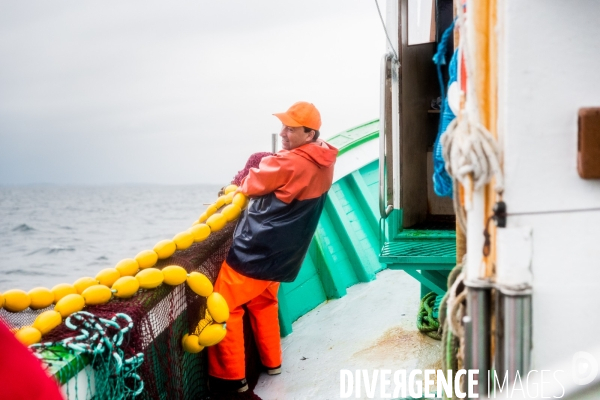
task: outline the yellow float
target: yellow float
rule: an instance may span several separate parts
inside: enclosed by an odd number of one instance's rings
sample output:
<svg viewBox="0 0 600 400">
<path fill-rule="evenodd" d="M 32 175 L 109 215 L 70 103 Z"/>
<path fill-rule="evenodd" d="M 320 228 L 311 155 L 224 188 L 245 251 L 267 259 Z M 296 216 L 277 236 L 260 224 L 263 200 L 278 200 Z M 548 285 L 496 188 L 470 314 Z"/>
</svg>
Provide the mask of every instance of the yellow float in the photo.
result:
<svg viewBox="0 0 600 400">
<path fill-rule="evenodd" d="M 224 190 L 225 195 L 227 195 L 234 192 L 238 189 L 238 186 L 234 184 L 230 184 L 232 185 L 228 185 Z"/>
<path fill-rule="evenodd" d="M 135 277 L 131 276 L 125 276 L 120 278 L 113 284 L 112 288 L 116 297 L 123 298 L 128 298 L 133 296 L 139 289 L 139 281 Z"/>
<path fill-rule="evenodd" d="M 121 276 L 119 272 L 116 268 L 107 268 L 102 270 L 97 274 L 95 278 L 99 284 L 104 286 L 111 287 Z"/>
<path fill-rule="evenodd" d="M 241 208 L 242 210 L 246 207 L 247 203 L 247 197 L 242 193 L 238 193 L 233 196 L 232 204 L 234 204 Z"/>
<path fill-rule="evenodd" d="M 63 319 L 74 313 L 82 310 L 85 305 L 85 301 L 82 295 L 78 294 L 68 294 L 59 300 L 55 305 L 54 310 L 60 313 Z"/>
<path fill-rule="evenodd" d="M 187 283 L 190 288 L 197 294 L 204 297 L 208 297 L 213 291 L 213 286 L 209 279 L 205 275 L 198 272 L 191 272 L 187 278 Z"/>
<path fill-rule="evenodd" d="M 127 258 L 118 262 L 115 267 L 119 272 L 122 277 L 127 276 L 134 276 L 140 268 L 138 263 L 135 259 Z"/>
<path fill-rule="evenodd" d="M 204 346 L 201 346 L 198 341 L 198 337 L 197 335 L 193 335 L 185 334 L 182 339 L 182 345 L 185 351 L 193 354 L 198 353 L 204 349 Z"/>
<path fill-rule="evenodd" d="M 234 196 L 235 192 L 231 192 L 225 195 L 224 194 L 225 205 L 231 204 Z"/>
<path fill-rule="evenodd" d="M 201 214 L 197 222 L 195 223 L 201 223 L 205 222 L 208 218 L 208 216 L 205 211 L 204 213 Z"/>
<path fill-rule="evenodd" d="M 74 286 L 70 284 L 62 283 L 54 286 L 51 290 L 51 291 L 54 295 L 54 303 L 56 303 L 62 299 L 64 297 L 70 294 L 76 294 L 77 292 Z"/>
<path fill-rule="evenodd" d="M 31 301 L 29 307 L 34 310 L 41 309 L 48 307 L 54 303 L 54 294 L 48 289 L 44 287 L 37 287 L 30 290 L 28 293 Z"/>
<path fill-rule="evenodd" d="M 102 285 L 95 285 L 89 287 L 83 291 L 82 296 L 84 299 L 86 305 L 99 305 L 107 303 L 112 297 L 112 292 L 110 288 L 106 286 Z"/>
<path fill-rule="evenodd" d="M 155 245 L 153 249 L 156 253 L 159 259 L 165 259 L 173 255 L 177 249 L 175 242 L 172 240 L 162 240 Z"/>
<path fill-rule="evenodd" d="M 209 217 L 214 214 L 218 211 L 218 206 L 217 208 L 215 204 L 212 204 L 208 206 L 204 213 L 208 217 Z"/>
<path fill-rule="evenodd" d="M 26 326 L 18 330 L 15 334 L 15 336 L 23 345 L 28 346 L 32 344 L 37 343 L 41 340 L 42 335 L 40 331 L 30 326 Z"/>
<path fill-rule="evenodd" d="M 213 205 L 217 210 L 221 208 L 225 203 L 224 196 L 220 196 L 215 202 Z"/>
<path fill-rule="evenodd" d="M 209 226 L 203 223 L 197 223 L 189 229 L 189 231 L 192 235 L 194 240 L 194 242 L 200 242 L 205 240 L 210 235 L 211 231 Z"/>
<path fill-rule="evenodd" d="M 32 326 L 38 330 L 42 336 L 49 332 L 56 327 L 61 324 L 62 320 L 62 315 L 57 311 L 53 310 L 49 310 L 44 312 L 37 316 Z"/>
<path fill-rule="evenodd" d="M 157 287 L 161 285 L 164 279 L 164 277 L 160 269 L 152 268 L 148 268 L 141 271 L 136 275 L 136 279 L 138 280 L 140 288 L 147 289 L 152 289 Z"/>
<path fill-rule="evenodd" d="M 138 263 L 140 269 L 150 268 L 155 265 L 158 260 L 158 256 L 156 252 L 152 250 L 144 250 L 136 255 L 135 259 Z"/>
<path fill-rule="evenodd" d="M 229 308 L 227 303 L 223 296 L 216 292 L 214 292 L 208 296 L 207 301 L 207 309 L 210 314 L 215 322 L 220 323 L 224 323 L 229 317 Z"/>
<path fill-rule="evenodd" d="M 194 243 L 194 239 L 193 235 L 189 232 L 188 231 L 184 231 L 174 236 L 173 241 L 176 244 L 177 250 L 184 250 L 188 248 Z"/>
<path fill-rule="evenodd" d="M 222 215 L 226 218 L 227 222 L 230 222 L 237 219 L 240 215 L 241 213 L 241 209 L 238 205 L 234 204 L 230 204 L 223 208 L 221 212 Z"/>
<path fill-rule="evenodd" d="M 80 294 L 86 289 L 91 286 L 99 284 L 98 280 L 94 278 L 88 277 L 82 277 L 84 278 L 80 278 L 73 283 L 73 285 L 75 288 L 77 293 Z"/>
<path fill-rule="evenodd" d="M 18 289 L 13 289 L 5 292 L 4 295 L 4 308 L 11 312 L 19 312 L 24 310 L 30 306 L 31 300 L 29 295 L 25 291 Z"/>
<path fill-rule="evenodd" d="M 221 214 L 219 213 L 211 215 L 207 220 L 206 223 L 210 228 L 212 233 L 213 232 L 218 231 L 225 227 L 227 223 L 227 219 Z"/>
<path fill-rule="evenodd" d="M 164 277 L 164 283 L 171 286 L 175 286 L 184 283 L 187 279 L 187 271 L 180 266 L 172 265 L 166 267 L 162 269 L 162 273 Z"/>
<path fill-rule="evenodd" d="M 225 337 L 226 333 L 226 324 L 212 324 L 203 329 L 200 333 L 198 337 L 198 341 L 199 345 L 207 347 L 208 346 L 212 346 L 218 343 Z"/>
</svg>

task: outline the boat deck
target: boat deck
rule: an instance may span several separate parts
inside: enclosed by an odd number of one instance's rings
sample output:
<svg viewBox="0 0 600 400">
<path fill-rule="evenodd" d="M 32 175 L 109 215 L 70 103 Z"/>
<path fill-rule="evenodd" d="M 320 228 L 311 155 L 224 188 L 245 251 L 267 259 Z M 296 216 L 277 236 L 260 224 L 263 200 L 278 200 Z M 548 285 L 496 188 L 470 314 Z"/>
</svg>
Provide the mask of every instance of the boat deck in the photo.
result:
<svg viewBox="0 0 600 400">
<path fill-rule="evenodd" d="M 347 369 L 354 373 L 357 369 L 368 370 L 371 378 L 374 369 L 386 369 L 390 370 L 435 369 L 441 368 L 441 343 L 422 334 L 416 328 L 416 318 L 419 306 L 420 284 L 404 271 L 385 270 L 377 274 L 377 279 L 371 282 L 358 284 L 348 289 L 347 297 L 327 301 L 293 323 L 293 333 L 282 339 L 283 357 L 282 375 L 275 376 L 261 375 L 254 392 L 264 400 L 305 399 L 340 399 L 340 370 Z M 363 388 L 361 398 L 367 398 Z"/>
</svg>

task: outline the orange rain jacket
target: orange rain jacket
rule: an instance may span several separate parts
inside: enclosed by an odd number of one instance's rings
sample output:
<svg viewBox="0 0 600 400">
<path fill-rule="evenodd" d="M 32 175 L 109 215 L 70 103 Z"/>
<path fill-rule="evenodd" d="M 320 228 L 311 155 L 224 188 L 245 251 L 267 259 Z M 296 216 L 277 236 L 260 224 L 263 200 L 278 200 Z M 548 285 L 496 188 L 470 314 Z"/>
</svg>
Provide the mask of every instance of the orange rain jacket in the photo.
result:
<svg viewBox="0 0 600 400">
<path fill-rule="evenodd" d="M 321 140 L 290 150 L 282 150 L 273 156 L 263 158 L 258 169 L 252 168 L 240 186 L 240 191 L 250 198 L 250 203 L 242 215 L 235 229 L 233 242 L 226 260 L 228 265 L 244 276 L 256 279 L 280 282 L 291 282 L 296 278 L 314 233 L 330 187 L 333 179 L 333 169 L 338 149 Z"/>
</svg>

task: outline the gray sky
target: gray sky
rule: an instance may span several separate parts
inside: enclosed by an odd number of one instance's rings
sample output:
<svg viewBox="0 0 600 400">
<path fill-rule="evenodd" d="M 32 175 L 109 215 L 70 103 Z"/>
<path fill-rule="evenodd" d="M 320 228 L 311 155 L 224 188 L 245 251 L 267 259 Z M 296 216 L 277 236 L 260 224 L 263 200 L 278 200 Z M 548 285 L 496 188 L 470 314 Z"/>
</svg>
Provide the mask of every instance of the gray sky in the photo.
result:
<svg viewBox="0 0 600 400">
<path fill-rule="evenodd" d="M 0 1 L 0 184 L 58 183 L 67 184 L 159 183 L 163 184 L 228 183 L 252 152 L 270 150 L 271 133 L 279 132 L 280 123 L 271 113 L 284 111 L 297 100 L 311 101 L 320 109 L 323 121 L 322 133 L 326 137 L 379 116 L 379 60 L 385 49 L 385 38 L 373 0 L 315 0 L 293 1 L 260 0 L 210 1 Z"/>
</svg>

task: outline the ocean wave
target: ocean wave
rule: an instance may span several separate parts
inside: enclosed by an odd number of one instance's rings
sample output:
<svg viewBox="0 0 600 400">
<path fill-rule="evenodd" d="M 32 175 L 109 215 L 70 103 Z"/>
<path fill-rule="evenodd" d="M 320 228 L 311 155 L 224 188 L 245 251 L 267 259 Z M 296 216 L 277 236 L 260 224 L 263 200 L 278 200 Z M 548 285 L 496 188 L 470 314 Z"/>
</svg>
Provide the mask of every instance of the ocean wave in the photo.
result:
<svg viewBox="0 0 600 400">
<path fill-rule="evenodd" d="M 95 259 L 95 260 L 88 263 L 87 262 L 87 266 L 107 266 L 108 257 L 104 256 L 100 256 Z"/>
<path fill-rule="evenodd" d="M 50 247 L 44 247 L 33 251 L 27 254 L 28 256 L 40 253 L 49 255 L 59 253 L 65 251 L 75 251 L 75 248 L 70 246 L 65 247 L 63 246 L 54 246 Z"/>
<path fill-rule="evenodd" d="M 34 276 L 63 276 L 65 273 L 54 273 L 50 272 L 46 269 L 11 269 L 2 273 L 5 275 L 11 275 Z M 5 279 L 0 282 L 6 281 Z M 39 272 L 43 270 L 45 272 Z"/>
<path fill-rule="evenodd" d="M 6 190 L 0 187 L 0 195 L 8 200 L 0 203 L 0 292 L 16 287 L 51 286 L 57 283 L 74 281 L 83 276 L 95 276 L 101 268 L 112 267 L 118 259 L 135 256 L 140 250 L 150 247 L 160 240 L 170 237 L 188 226 L 188 222 L 199 217 L 198 204 L 214 202 L 219 187 L 215 185 L 177 186 L 146 186 L 121 185 L 102 187 L 75 187 L 63 186 L 25 187 L 16 189 L 5 196 Z M 145 222 L 149 219 L 156 223 L 152 226 Z M 174 195 L 179 201 L 173 203 Z M 5 274 L 10 268 L 11 274 Z M 67 207 L 74 211 L 68 212 Z M 94 265 L 88 266 L 91 261 Z"/>
<path fill-rule="evenodd" d="M 27 232 L 35 230 L 34 228 L 29 226 L 26 224 L 21 224 L 11 230 L 14 232 Z"/>
</svg>

